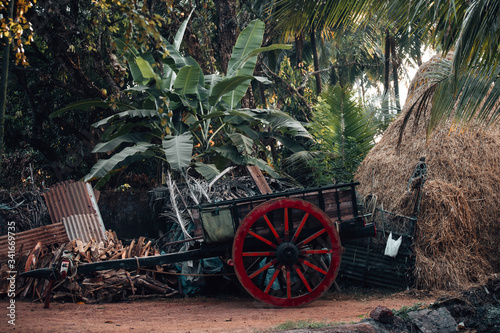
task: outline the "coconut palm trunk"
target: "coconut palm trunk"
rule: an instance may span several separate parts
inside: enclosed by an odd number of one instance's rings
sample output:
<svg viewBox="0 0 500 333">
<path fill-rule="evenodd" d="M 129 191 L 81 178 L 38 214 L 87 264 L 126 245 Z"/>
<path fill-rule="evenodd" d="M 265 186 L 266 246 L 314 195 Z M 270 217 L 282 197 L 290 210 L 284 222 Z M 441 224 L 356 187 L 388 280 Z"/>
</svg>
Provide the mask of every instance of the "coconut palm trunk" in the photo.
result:
<svg viewBox="0 0 500 333">
<path fill-rule="evenodd" d="M 313 52 L 314 69 L 316 73 L 315 75 L 316 79 L 316 85 L 317 95 L 321 94 L 322 90 L 321 75 L 321 73 L 319 73 L 320 68 L 319 67 L 319 59 L 316 40 L 316 29 L 312 29 L 311 33 L 310 34 L 312 53 Z"/>
<path fill-rule="evenodd" d="M 390 39 L 390 44 L 391 48 L 390 48 L 392 60 L 392 69 L 393 79 L 394 93 L 395 103 L 398 115 L 401 111 L 401 108 L 399 92 L 398 71 L 399 66 L 398 62 L 396 58 L 395 44 L 395 40 L 393 36 Z"/>
<path fill-rule="evenodd" d="M 384 55 L 384 97 L 385 99 L 388 95 L 390 78 L 389 80 L 390 68 L 390 37 L 389 32 L 390 31 L 386 30 L 385 42 Z"/>
</svg>

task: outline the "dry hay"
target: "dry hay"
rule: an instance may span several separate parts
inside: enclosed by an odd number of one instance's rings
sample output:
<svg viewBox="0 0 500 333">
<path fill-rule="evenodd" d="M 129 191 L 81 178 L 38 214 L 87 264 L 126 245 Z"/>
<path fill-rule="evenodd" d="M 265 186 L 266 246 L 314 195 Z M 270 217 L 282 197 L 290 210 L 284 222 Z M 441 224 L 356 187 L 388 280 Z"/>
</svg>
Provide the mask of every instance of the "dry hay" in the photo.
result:
<svg viewBox="0 0 500 333">
<path fill-rule="evenodd" d="M 410 105 L 422 94 L 413 88 L 423 83 L 422 72 L 432 66 L 434 59 L 422 66 L 413 81 L 407 101 L 400 116 L 391 124 L 380 141 L 370 152 L 358 170 L 356 178 L 361 184 L 357 189 L 364 195 L 370 195 L 373 181 L 373 193 L 383 205 L 385 209 L 403 214 L 409 214 L 406 190 L 408 181 L 419 158 L 425 156 L 428 169 L 428 180 L 424 185 L 421 207 L 415 232 L 414 246 L 416 286 L 420 288 L 441 289 L 460 289 L 482 281 L 487 274 L 500 271 L 500 126 L 496 125 L 488 130 L 481 130 L 476 124 L 468 131 L 457 130 L 450 121 L 436 129 L 427 140 L 426 133 L 427 114 L 415 124 L 413 115 L 404 131 L 399 155 L 396 148 L 404 115 L 409 111 Z"/>
</svg>

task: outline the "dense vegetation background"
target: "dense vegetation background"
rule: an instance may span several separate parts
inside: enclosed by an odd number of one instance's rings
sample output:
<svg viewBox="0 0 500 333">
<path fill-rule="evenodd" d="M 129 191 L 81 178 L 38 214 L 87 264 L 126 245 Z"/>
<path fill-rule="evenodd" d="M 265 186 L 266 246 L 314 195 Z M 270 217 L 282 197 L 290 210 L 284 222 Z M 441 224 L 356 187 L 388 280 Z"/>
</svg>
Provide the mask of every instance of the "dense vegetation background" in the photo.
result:
<svg viewBox="0 0 500 333">
<path fill-rule="evenodd" d="M 454 50 L 454 56 L 443 61 L 428 77 L 432 94 L 423 94 L 423 99 L 432 96 L 434 105 L 429 130 L 443 119 L 453 117 L 466 123 L 477 121 L 496 126 L 498 118 L 499 1 L 394 1 L 200 0 L 184 1 L 56 0 L 27 1 L 0 0 L 0 25 L 2 76 L 0 95 L 0 187 L 8 189 L 48 185 L 67 179 L 86 179 L 101 187 L 114 188 L 126 185 L 135 188 L 161 185 L 169 171 L 179 178 L 188 174 L 211 179 L 231 165 L 257 165 L 273 175 L 286 174 L 307 185 L 350 180 L 366 154 L 401 109 L 399 90 L 409 67 L 420 66 L 425 48 L 430 47 L 444 53 Z M 449 105 L 459 104 L 458 111 L 452 114 Z"/>
</svg>

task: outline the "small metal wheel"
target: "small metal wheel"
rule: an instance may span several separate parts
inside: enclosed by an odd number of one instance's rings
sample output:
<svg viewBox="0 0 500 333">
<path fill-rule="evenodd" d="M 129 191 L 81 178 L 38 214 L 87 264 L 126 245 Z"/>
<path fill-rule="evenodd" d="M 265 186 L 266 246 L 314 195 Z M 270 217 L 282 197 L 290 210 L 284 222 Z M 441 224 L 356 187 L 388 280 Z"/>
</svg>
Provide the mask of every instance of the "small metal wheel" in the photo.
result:
<svg viewBox="0 0 500 333">
<path fill-rule="evenodd" d="M 244 288 L 255 298 L 269 304 L 281 307 L 295 307 L 311 302 L 327 291 L 334 281 L 340 265 L 341 253 L 340 239 L 334 225 L 326 214 L 315 205 L 301 199 L 287 198 L 278 198 L 264 203 L 253 209 L 244 219 L 237 230 L 233 244 L 233 258 L 236 275 Z"/>
</svg>

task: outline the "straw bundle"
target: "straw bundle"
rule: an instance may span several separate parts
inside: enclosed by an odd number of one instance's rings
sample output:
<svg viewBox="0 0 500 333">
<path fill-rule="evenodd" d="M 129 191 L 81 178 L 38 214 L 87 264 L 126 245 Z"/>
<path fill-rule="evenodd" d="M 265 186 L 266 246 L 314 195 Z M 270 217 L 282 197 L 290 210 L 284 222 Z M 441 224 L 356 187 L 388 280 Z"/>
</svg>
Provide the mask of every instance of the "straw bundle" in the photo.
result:
<svg viewBox="0 0 500 333">
<path fill-rule="evenodd" d="M 403 140 L 398 154 L 396 148 L 404 116 L 421 92 L 415 88 L 426 83 L 421 74 L 436 61 L 434 57 L 431 61 L 421 66 L 411 85 L 409 96 L 400 116 L 391 124 L 380 141 L 369 153 L 358 170 L 356 178 L 361 184 L 358 189 L 364 195 L 374 194 L 386 209 L 403 214 L 412 214 L 408 209 L 407 183 L 419 158 L 425 156 L 428 169 L 428 180 L 424 185 L 421 207 L 416 228 L 414 241 L 415 265 L 414 275 L 417 287 L 433 289 L 461 289 L 483 280 L 486 275 L 500 270 L 500 125 L 483 131 L 475 125 L 468 131 L 458 131 L 451 121 L 442 125 L 427 139 L 426 128 L 428 117 L 424 114 L 416 123 L 413 115 L 403 133 Z"/>
</svg>

